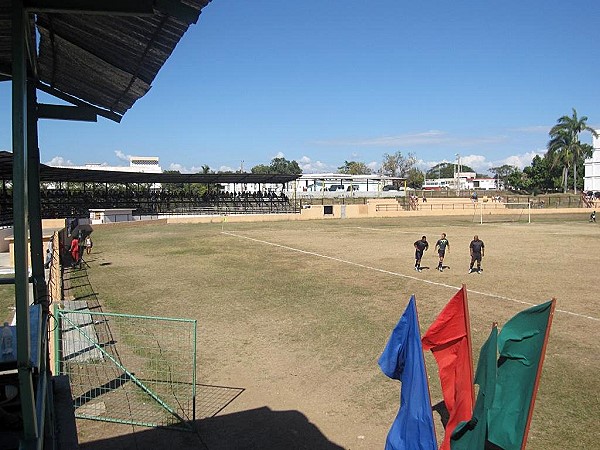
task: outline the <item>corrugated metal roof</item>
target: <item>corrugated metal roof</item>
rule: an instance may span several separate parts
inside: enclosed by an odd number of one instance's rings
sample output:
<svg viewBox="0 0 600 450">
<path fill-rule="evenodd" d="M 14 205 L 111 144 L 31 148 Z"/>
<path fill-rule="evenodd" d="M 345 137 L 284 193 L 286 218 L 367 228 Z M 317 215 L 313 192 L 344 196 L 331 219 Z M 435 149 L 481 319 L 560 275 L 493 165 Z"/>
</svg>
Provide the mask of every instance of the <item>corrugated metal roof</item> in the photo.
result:
<svg viewBox="0 0 600 450">
<path fill-rule="evenodd" d="M 225 183 L 286 183 L 298 179 L 300 175 L 236 173 L 190 174 L 125 172 L 61 168 L 40 164 L 40 182 L 84 182 L 89 183 L 93 182 L 102 183 L 206 183 L 210 184 Z M 12 163 L 13 155 L 9 152 L 0 151 L 0 180 L 12 180 Z"/>
<path fill-rule="evenodd" d="M 38 81 L 62 92 L 121 116 L 140 98 L 149 90 L 156 75 L 188 28 L 189 23 L 164 11 L 164 5 L 191 7 L 191 11 L 197 11 L 196 19 L 209 0 L 164 0 L 155 2 L 154 14 L 134 16 L 64 13 L 37 12 L 36 23 L 40 38 L 37 61 Z M 11 75 L 11 0 L 0 0 L 0 72 Z M 195 21 L 192 13 L 188 20 Z"/>
</svg>

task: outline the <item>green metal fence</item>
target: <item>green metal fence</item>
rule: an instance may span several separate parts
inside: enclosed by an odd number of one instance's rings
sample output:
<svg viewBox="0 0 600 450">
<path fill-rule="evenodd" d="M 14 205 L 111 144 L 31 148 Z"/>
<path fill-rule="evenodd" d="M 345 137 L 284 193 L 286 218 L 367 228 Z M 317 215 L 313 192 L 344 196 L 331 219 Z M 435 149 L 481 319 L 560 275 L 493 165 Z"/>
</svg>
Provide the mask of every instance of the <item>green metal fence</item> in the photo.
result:
<svg viewBox="0 0 600 450">
<path fill-rule="evenodd" d="M 195 320 L 179 319 L 99 312 L 89 310 L 84 302 L 73 302 L 72 310 L 56 309 L 55 314 L 58 325 L 55 330 L 56 348 L 56 373 L 69 375 L 76 417 L 81 418 L 146 426 L 169 426 L 186 429 L 196 418 L 196 340 L 197 324 Z"/>
</svg>

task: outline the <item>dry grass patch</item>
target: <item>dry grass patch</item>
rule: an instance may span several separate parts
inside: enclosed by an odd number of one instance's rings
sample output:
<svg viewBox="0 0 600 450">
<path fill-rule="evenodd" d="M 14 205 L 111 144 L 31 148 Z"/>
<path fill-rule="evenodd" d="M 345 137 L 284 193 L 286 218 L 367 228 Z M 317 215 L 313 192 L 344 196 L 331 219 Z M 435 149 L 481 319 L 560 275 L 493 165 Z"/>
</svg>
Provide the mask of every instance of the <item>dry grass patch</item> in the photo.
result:
<svg viewBox="0 0 600 450">
<path fill-rule="evenodd" d="M 492 321 L 503 323 L 530 303 L 537 304 L 556 296 L 559 308 L 573 313 L 556 313 L 529 442 L 528 449 L 593 448 L 596 444 L 595 411 L 600 410 L 599 388 L 600 346 L 595 339 L 600 329 L 597 287 L 586 274 L 596 263 L 600 249 L 599 228 L 587 222 L 587 217 L 558 218 L 544 217 L 531 224 L 473 224 L 460 218 L 318 221 L 310 222 L 227 224 L 223 235 L 220 225 L 156 225 L 139 228 L 103 228 L 94 232 L 94 253 L 88 258 L 90 279 L 106 311 L 199 319 L 199 382 L 245 388 L 245 393 L 220 414 L 227 414 L 267 406 L 273 410 L 297 410 L 306 416 L 328 439 L 345 448 L 364 449 L 381 448 L 398 406 L 399 385 L 380 374 L 376 361 L 411 294 L 416 294 L 423 332 L 462 283 L 468 286 L 475 354 L 487 336 Z M 468 244 L 475 233 L 487 244 L 483 275 L 468 275 Z M 436 262 L 433 247 L 441 232 L 447 232 L 451 247 L 445 262 L 451 267 L 442 274 L 434 270 Z M 432 270 L 413 272 L 413 242 L 425 233 L 431 246 L 422 263 Z M 441 400 L 434 359 L 426 354 L 433 404 Z"/>
</svg>

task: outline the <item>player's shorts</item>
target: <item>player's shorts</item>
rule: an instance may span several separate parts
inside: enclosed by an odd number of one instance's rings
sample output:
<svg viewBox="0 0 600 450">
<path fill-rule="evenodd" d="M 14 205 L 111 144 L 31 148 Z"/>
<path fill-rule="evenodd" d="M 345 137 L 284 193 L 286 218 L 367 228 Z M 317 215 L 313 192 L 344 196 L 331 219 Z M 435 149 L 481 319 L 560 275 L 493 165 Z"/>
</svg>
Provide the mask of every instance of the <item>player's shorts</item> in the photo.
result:
<svg viewBox="0 0 600 450">
<path fill-rule="evenodd" d="M 482 254 L 480 253 L 473 253 L 472 258 L 471 256 L 472 261 L 476 261 L 481 262 L 482 258 Z"/>
<path fill-rule="evenodd" d="M 417 250 L 415 252 L 415 259 L 418 260 L 422 259 L 423 253 L 423 251 Z"/>
<path fill-rule="evenodd" d="M 445 257 L 445 250 L 438 250 L 438 253 L 439 257 Z"/>
</svg>

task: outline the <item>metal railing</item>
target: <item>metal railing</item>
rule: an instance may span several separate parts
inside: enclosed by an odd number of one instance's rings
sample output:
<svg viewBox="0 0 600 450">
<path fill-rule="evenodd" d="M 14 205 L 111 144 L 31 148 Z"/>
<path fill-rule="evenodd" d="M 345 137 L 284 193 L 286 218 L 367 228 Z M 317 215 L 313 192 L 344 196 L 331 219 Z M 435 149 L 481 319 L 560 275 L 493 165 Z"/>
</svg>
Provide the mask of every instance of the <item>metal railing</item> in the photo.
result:
<svg viewBox="0 0 600 450">
<path fill-rule="evenodd" d="M 56 347 L 56 373 L 69 375 L 76 417 L 95 420 L 144 426 L 171 426 L 188 429 L 188 422 L 196 419 L 196 342 L 197 324 L 195 320 L 122 314 L 92 311 L 85 307 L 77 310 L 55 309 L 58 325 L 55 331 Z"/>
</svg>

